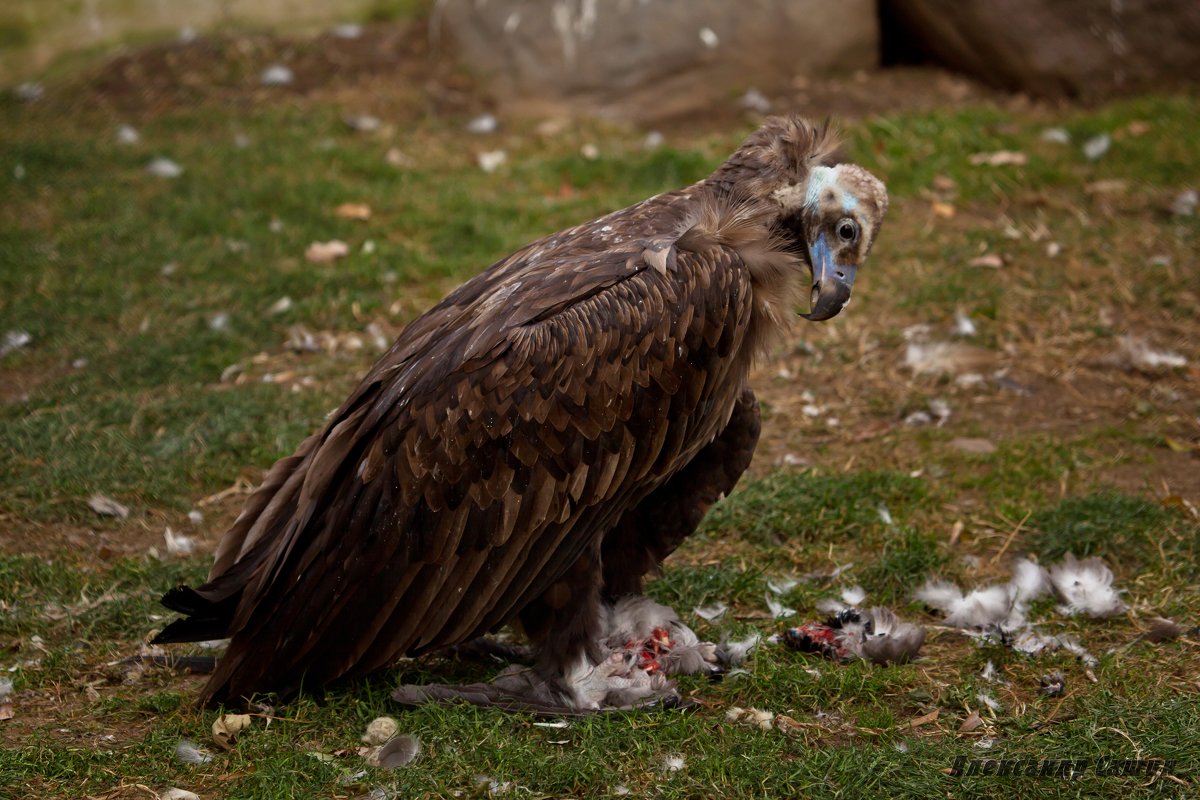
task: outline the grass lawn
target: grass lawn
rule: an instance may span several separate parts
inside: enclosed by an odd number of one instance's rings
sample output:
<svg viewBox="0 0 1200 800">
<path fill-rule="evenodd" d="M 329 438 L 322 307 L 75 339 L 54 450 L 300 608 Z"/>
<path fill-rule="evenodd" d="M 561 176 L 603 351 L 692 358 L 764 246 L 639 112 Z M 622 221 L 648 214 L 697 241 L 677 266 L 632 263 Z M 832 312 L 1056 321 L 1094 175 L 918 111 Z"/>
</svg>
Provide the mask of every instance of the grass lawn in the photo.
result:
<svg viewBox="0 0 1200 800">
<path fill-rule="evenodd" d="M 465 134 L 471 103 L 447 110 L 409 102 L 421 90 L 336 87 L 289 95 L 229 82 L 220 94 L 139 105 L 84 77 L 33 103 L 0 98 L 0 334 L 27 332 L 30 342 L 0 356 L 0 678 L 12 680 L 11 719 L 0 721 L 0 797 L 147 798 L 176 786 L 209 798 L 476 796 L 889 797 L 1195 796 L 1200 776 L 1200 220 L 1168 209 L 1200 176 L 1200 97 L 1192 93 L 1130 99 L 1091 109 L 1047 108 L 1007 101 L 847 120 L 848 151 L 888 183 L 893 206 L 851 308 L 831 323 L 797 327 L 797 340 L 760 365 L 754 378 L 767 422 L 752 471 L 649 589 L 708 637 L 767 635 L 818 616 L 814 603 L 851 585 L 931 628 L 921 659 L 905 666 L 839 665 L 764 642 L 742 671 L 719 682 L 681 680 L 694 711 L 611 714 L 547 728 L 531 717 L 458 706 L 400 710 L 388 698 L 396 682 L 486 679 L 492 668 L 434 659 L 402 664 L 367 681 L 264 712 L 227 752 L 211 742 L 215 714 L 190 704 L 201 678 L 119 665 L 170 618 L 156 598 L 175 583 L 202 580 L 217 540 L 262 472 L 322 421 L 400 328 L 461 281 L 530 239 L 706 175 L 754 125 L 750 120 L 666 129 L 665 145 L 647 151 L 642 130 L 599 123 L 508 120 L 494 135 Z M 1113 568 L 1130 610 L 1105 622 L 1065 616 L 1047 601 L 1033 609 L 1046 631 L 1074 634 L 1099 661 L 1093 668 L 1063 650 L 1034 657 L 973 642 L 912 601 L 911 590 L 933 575 L 971 586 L 1007 578 L 1010 558 L 1023 553 L 1050 563 L 1068 552 L 1099 555 Z M 1164 759 L 1174 764 L 1159 776 L 1002 777 L 949 775 L 957 759 Z M 391 771 L 368 766 L 358 748 L 368 721 L 389 714 L 423 747 L 414 764 Z M 798 614 L 777 622 L 766 609 L 767 580 L 832 572 L 836 578 L 802 580 L 780 598 Z M 1156 644 L 1138 638 L 1159 615 L 1180 623 L 1184 636 Z M 726 720 L 731 705 L 779 714 L 770 730 Z M 349 255 L 323 264 L 305 259 L 310 243 L 344 240 Z M 97 493 L 127 506 L 128 518 L 99 517 L 87 503 Z M 206 764 L 182 764 L 174 752 L 185 738 L 212 752 Z M 347 126 L 344 117 L 377 109 L 385 124 L 369 133 Z M 1185 362 L 1182 367 L 1129 361 L 1139 345 Z M 1067 677 L 1061 697 L 1040 694 L 1039 677 L 1057 668 Z M 1000 151 L 1021 152 L 1025 163 L 994 167 L 971 158 Z M 165 528 L 195 539 L 193 555 L 168 553 Z M 480 170 L 476 155 L 503 148 L 508 158 L 494 173 Z M 173 180 L 146 172 L 157 156 L 184 167 Z M 1106 132 L 1111 148 L 1091 161 L 1080 145 Z M 711 624 L 691 609 L 720 601 L 731 608 Z M 934 369 L 917 358 L 931 342 L 950 360 Z M 118 141 L 120 124 L 136 127 L 138 142 Z M 1046 128 L 1065 129 L 1069 144 L 1044 139 Z M 1004 682 L 981 677 L 991 660 Z M 234 47 L 211 56 L 226 69 Z"/>
</svg>

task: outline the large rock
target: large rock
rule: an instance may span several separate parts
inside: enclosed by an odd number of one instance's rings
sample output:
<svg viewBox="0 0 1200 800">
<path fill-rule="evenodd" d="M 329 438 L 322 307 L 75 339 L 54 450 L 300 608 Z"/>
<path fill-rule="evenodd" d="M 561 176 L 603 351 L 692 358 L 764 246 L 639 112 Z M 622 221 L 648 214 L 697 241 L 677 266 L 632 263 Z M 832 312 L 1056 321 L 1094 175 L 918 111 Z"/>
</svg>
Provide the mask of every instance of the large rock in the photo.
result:
<svg viewBox="0 0 1200 800">
<path fill-rule="evenodd" d="M 912 36 L 914 46 L 943 62 L 1002 88 L 1023 90 L 1035 95 L 1095 98 L 1165 82 L 1174 83 L 1200 75 L 1200 2 L 1196 0 L 884 0 L 888 19 L 895 20 L 901 29 L 885 31 L 885 36 Z"/>
<path fill-rule="evenodd" d="M 788 87 L 795 76 L 868 68 L 878 65 L 879 39 L 875 0 L 641 0 L 442 0 L 432 22 L 435 31 L 446 30 L 457 40 L 466 62 L 490 80 L 501 97 L 562 103 L 601 114 L 645 120 L 693 112 L 716 103 L 733 104 L 750 86 L 766 92 Z"/>
</svg>

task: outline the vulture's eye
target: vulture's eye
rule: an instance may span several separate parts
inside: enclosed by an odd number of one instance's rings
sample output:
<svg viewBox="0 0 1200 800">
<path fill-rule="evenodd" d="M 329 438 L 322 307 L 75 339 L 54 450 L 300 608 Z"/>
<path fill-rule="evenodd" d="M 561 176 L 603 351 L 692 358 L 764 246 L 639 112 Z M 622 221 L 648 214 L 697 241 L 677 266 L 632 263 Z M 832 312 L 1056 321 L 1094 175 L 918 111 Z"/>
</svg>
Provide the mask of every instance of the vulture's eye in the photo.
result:
<svg viewBox="0 0 1200 800">
<path fill-rule="evenodd" d="M 844 218 L 837 224 L 837 234 L 840 240 L 846 243 L 851 243 L 857 239 L 859 231 L 858 226 L 852 219 Z"/>
</svg>

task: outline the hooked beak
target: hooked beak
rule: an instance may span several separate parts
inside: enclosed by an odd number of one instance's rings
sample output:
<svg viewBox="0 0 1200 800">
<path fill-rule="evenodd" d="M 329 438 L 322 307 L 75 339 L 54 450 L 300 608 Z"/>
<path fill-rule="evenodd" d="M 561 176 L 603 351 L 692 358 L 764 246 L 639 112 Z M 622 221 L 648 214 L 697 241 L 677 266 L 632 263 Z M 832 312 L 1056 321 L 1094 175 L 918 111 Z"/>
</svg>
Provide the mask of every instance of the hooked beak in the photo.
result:
<svg viewBox="0 0 1200 800">
<path fill-rule="evenodd" d="M 813 276 L 810 311 L 802 316 L 811 321 L 820 321 L 827 320 L 837 315 L 849 302 L 857 267 L 837 265 L 822 233 L 809 247 Z"/>
</svg>

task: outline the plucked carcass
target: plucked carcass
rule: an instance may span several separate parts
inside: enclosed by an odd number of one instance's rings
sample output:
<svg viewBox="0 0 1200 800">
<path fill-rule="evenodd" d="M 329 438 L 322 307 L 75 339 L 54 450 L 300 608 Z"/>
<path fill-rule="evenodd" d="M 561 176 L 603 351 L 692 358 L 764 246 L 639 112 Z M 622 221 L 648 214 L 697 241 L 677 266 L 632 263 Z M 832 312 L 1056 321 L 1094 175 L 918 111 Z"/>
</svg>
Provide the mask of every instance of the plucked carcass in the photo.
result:
<svg viewBox="0 0 1200 800">
<path fill-rule="evenodd" d="M 645 578 L 694 531 L 709 506 L 732 488 L 749 463 L 760 431 L 759 411 L 746 377 L 754 358 L 791 329 L 797 303 L 809 294 L 808 320 L 827 320 L 841 311 L 878 232 L 888 201 L 883 183 L 858 166 L 836 162 L 837 140 L 830 130 L 791 116 L 770 119 L 706 179 L 541 239 L 489 267 L 410 324 L 322 428 L 273 466 L 220 543 L 206 584 L 168 591 L 162 603 L 187 616 L 168 625 L 155 641 L 231 640 L 200 696 L 208 704 L 240 705 L 258 692 L 286 696 L 371 672 L 401 659 L 468 643 L 511 622 L 530 639 L 535 661 L 475 687 L 404 687 L 397 696 L 407 702 L 451 697 L 545 710 L 581 711 L 635 705 L 671 695 L 670 672 L 711 669 L 718 656 L 662 605 L 637 601 Z M 683 639 L 688 653 L 662 657 Z"/>
</svg>

